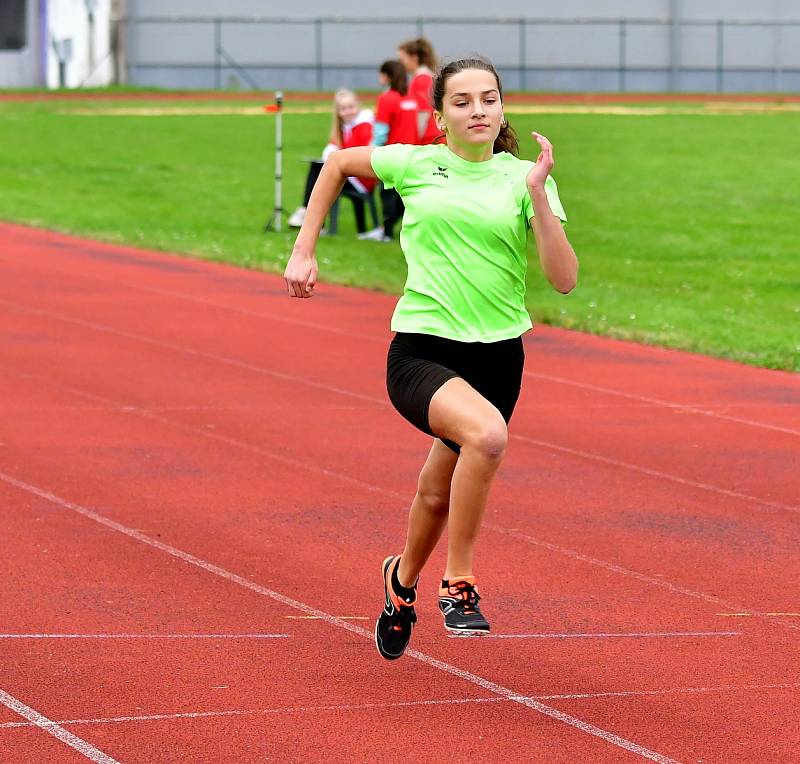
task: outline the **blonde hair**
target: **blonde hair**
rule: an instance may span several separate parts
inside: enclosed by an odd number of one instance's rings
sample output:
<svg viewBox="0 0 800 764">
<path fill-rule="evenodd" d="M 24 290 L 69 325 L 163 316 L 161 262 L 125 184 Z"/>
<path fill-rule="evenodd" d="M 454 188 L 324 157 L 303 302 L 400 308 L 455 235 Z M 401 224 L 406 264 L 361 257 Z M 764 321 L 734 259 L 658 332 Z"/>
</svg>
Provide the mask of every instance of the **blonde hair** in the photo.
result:
<svg viewBox="0 0 800 764">
<path fill-rule="evenodd" d="M 355 92 L 346 88 L 340 88 L 335 93 L 333 99 L 333 108 L 331 133 L 329 142 L 339 146 L 341 146 L 343 139 L 343 125 L 341 117 L 339 115 L 339 107 L 342 100 L 353 99 L 358 106 L 358 98 Z"/>
</svg>

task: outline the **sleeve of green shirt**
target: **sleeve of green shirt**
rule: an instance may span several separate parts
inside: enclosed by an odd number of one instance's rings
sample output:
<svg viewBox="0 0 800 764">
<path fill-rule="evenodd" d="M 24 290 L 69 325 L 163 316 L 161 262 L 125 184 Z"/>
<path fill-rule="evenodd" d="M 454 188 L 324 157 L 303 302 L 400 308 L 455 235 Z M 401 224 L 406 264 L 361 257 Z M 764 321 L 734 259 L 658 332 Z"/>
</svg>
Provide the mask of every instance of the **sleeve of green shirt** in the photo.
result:
<svg viewBox="0 0 800 764">
<path fill-rule="evenodd" d="M 371 156 L 371 163 L 373 169 L 386 188 L 396 188 L 398 192 L 402 194 L 402 184 L 414 149 L 414 145 L 398 144 L 393 144 L 374 148 Z"/>
<path fill-rule="evenodd" d="M 553 177 L 548 175 L 545 184 L 545 191 L 551 211 L 564 223 L 568 221 L 559 197 L 556 183 Z M 526 184 L 523 199 L 523 206 L 526 220 L 528 221 L 535 216 L 532 203 Z"/>
</svg>

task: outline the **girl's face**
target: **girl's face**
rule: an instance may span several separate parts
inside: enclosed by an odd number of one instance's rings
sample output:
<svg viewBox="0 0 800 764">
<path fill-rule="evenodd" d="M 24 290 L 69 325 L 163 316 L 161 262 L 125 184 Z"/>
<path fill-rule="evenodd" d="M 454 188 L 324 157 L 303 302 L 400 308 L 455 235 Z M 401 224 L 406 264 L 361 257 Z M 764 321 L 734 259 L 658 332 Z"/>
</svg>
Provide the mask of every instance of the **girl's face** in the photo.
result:
<svg viewBox="0 0 800 764">
<path fill-rule="evenodd" d="M 493 144 L 498 135 L 504 118 L 497 81 L 492 73 L 477 69 L 468 69 L 451 76 L 446 83 L 441 112 L 435 110 L 434 118 L 445 130 L 448 141 L 458 145 L 470 145 Z"/>
<path fill-rule="evenodd" d="M 381 85 L 385 87 L 390 84 L 390 80 L 387 74 L 383 72 L 379 72 L 378 78 Z"/>
<path fill-rule="evenodd" d="M 342 98 L 337 105 L 337 114 L 342 121 L 346 123 L 353 121 L 357 115 L 359 110 L 358 103 L 354 98 Z"/>
<path fill-rule="evenodd" d="M 408 73 L 414 73 L 419 67 L 419 61 L 418 56 L 410 54 L 399 48 L 397 52 L 398 59 Z"/>
</svg>

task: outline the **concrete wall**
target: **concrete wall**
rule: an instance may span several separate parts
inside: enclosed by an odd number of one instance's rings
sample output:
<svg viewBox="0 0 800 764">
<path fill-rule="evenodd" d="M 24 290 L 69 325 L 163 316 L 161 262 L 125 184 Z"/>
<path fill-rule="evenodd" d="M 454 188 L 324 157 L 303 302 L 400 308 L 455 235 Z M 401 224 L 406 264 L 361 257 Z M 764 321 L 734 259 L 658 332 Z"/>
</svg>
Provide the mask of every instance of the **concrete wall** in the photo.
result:
<svg viewBox="0 0 800 764">
<path fill-rule="evenodd" d="M 432 6 L 428 0 L 407 0 L 401 8 L 377 2 L 298 0 L 291 4 L 243 0 L 128 0 L 127 46 L 130 82 L 168 87 L 330 89 L 344 85 L 360 88 L 377 88 L 376 69 L 382 60 L 393 55 L 398 42 L 423 32 L 445 58 L 480 51 L 498 64 L 507 90 L 583 90 L 800 91 L 800 4 L 795 0 L 610 0 L 562 0 L 557 4 L 535 0 L 493 0 L 489 22 L 485 0 L 461 0 L 457 18 L 448 5 Z M 194 21 L 177 23 L 156 22 L 151 16 L 191 16 Z M 670 23 L 675 8 L 683 21 L 679 28 Z M 771 27 L 746 23 L 753 21 L 774 22 Z"/>
</svg>

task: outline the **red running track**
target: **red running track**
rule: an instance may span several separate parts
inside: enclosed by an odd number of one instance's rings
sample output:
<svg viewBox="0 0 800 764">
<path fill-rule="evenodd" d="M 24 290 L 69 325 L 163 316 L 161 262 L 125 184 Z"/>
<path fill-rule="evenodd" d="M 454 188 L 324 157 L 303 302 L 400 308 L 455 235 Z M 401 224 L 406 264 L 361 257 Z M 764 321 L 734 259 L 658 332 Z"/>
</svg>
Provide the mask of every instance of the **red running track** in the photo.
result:
<svg viewBox="0 0 800 764">
<path fill-rule="evenodd" d="M 480 544 L 478 575 L 495 636 L 481 639 L 448 639 L 435 607 L 435 584 L 444 560 L 440 549 L 423 576 L 414 651 L 394 664 L 381 660 L 371 641 L 380 601 L 379 564 L 401 544 L 408 504 L 430 441 L 394 413 L 385 394 L 384 367 L 393 297 L 324 284 L 312 301 L 285 298 L 282 279 L 272 275 L 0 224 L 0 408 L 0 525 L 5 573 L 0 580 L 3 670 L 0 680 L 0 761 L 16 762 L 306 762 L 577 762 L 731 762 L 800 761 L 798 640 L 800 559 L 800 381 L 793 375 L 542 327 L 526 336 L 526 373 L 506 458 L 495 484 Z"/>
</svg>

